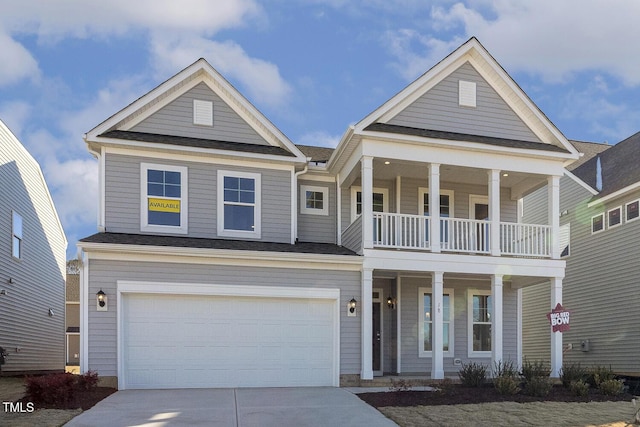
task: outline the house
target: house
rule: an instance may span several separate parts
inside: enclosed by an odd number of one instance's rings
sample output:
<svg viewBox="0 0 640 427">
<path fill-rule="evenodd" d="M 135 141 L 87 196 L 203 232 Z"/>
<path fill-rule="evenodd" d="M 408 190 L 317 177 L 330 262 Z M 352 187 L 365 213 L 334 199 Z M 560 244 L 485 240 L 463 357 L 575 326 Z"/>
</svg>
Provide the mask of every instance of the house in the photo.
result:
<svg viewBox="0 0 640 427">
<path fill-rule="evenodd" d="M 71 271 L 67 266 L 66 283 L 65 324 L 66 348 L 66 366 L 71 367 L 79 365 L 80 357 L 80 299 L 79 272 Z"/>
<path fill-rule="evenodd" d="M 84 267 L 81 276 L 81 371 L 94 370 L 121 388 L 149 388 L 287 386 L 335 386 L 358 383 L 386 373 L 423 375 L 437 380 L 457 373 L 462 363 L 519 360 L 522 349 L 521 321 L 523 287 L 545 282 L 559 302 L 566 263 L 559 255 L 558 183 L 565 166 L 580 155 L 474 37 L 389 100 L 347 130 L 335 150 L 295 145 L 202 58 L 86 133 L 85 141 L 100 165 L 98 233 L 81 240 Z M 520 198 L 550 182 L 548 220 L 542 224 L 519 223 Z M 550 351 L 555 376 L 562 362 L 562 340 L 559 333 Z"/>
<path fill-rule="evenodd" d="M 570 329 L 564 333 L 565 358 L 568 363 L 579 363 L 585 366 L 604 365 L 623 375 L 640 376 L 640 331 L 637 320 L 640 315 L 640 290 L 637 278 L 640 273 L 638 237 L 640 233 L 639 209 L 640 197 L 640 172 L 637 167 L 640 156 L 640 132 L 612 146 L 604 144 L 576 144 L 577 149 L 587 153 L 576 168 L 569 167 L 560 184 L 560 197 L 561 227 L 566 230 L 565 250 L 566 274 L 563 284 L 563 306 L 570 310 Z M 524 355 L 538 359 L 548 358 L 548 334 L 543 326 L 549 295 L 544 287 L 535 286 L 525 290 L 524 337 Z M 524 218 L 533 222 L 544 208 L 542 189 L 524 198 Z"/>
<path fill-rule="evenodd" d="M 65 262 L 67 241 L 55 208 L 39 165 L 4 123 L 0 120 L 0 235 L 0 345 L 8 355 L 4 365 L 0 367 L 3 373 L 13 374 L 64 371 L 65 353 L 64 329 L 65 321 Z"/>
</svg>

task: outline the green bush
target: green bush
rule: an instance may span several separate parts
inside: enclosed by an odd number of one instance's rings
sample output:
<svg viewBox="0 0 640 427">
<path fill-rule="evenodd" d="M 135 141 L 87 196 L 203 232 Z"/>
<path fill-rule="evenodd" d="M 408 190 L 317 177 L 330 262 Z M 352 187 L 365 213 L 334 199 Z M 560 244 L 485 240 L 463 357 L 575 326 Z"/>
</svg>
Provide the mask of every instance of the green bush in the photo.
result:
<svg viewBox="0 0 640 427">
<path fill-rule="evenodd" d="M 583 397 L 588 395 L 589 388 L 589 384 L 583 380 L 579 379 L 571 382 L 568 387 L 571 391 L 573 393 L 577 396 L 581 396 Z"/>
<path fill-rule="evenodd" d="M 514 377 L 506 376 L 496 377 L 493 379 L 493 383 L 496 390 L 500 395 L 513 395 L 517 394 L 520 390 L 519 384 L 519 380 Z"/>
<path fill-rule="evenodd" d="M 473 362 L 468 364 L 462 364 L 462 367 L 458 373 L 458 375 L 463 385 L 471 387 L 479 387 L 485 382 L 487 369 L 484 365 Z"/>
<path fill-rule="evenodd" d="M 570 388 L 572 383 L 579 381 L 585 382 L 588 376 L 588 372 L 587 369 L 581 366 L 580 363 L 572 363 L 568 365 L 563 365 L 560 372 L 560 378 L 564 387 L 566 388 Z"/>
<path fill-rule="evenodd" d="M 542 361 L 537 361 L 531 362 L 525 359 L 523 363 L 522 369 L 520 373 L 526 382 L 530 381 L 534 378 L 548 378 L 551 372 L 550 368 Z"/>
<path fill-rule="evenodd" d="M 552 388 L 552 384 L 549 377 L 537 376 L 533 376 L 529 380 L 525 382 L 524 389 L 524 393 L 531 396 L 542 397 L 547 396 L 550 392 Z"/>
<path fill-rule="evenodd" d="M 615 379 L 615 374 L 611 368 L 598 365 L 592 367 L 588 371 L 588 375 L 587 380 L 591 386 L 599 388 L 601 383 L 611 380 Z"/>
<path fill-rule="evenodd" d="M 616 396 L 622 394 L 624 391 L 624 381 L 615 379 L 607 379 L 609 380 L 602 381 L 599 385 L 599 389 L 602 394 L 612 396 Z"/>
</svg>

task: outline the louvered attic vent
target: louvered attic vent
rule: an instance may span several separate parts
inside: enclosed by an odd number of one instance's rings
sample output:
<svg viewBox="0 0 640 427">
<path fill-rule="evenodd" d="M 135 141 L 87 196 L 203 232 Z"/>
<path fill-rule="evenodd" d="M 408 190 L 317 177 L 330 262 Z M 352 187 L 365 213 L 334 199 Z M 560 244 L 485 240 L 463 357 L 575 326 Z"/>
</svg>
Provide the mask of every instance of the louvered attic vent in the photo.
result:
<svg viewBox="0 0 640 427">
<path fill-rule="evenodd" d="M 474 82 L 459 80 L 459 105 L 467 107 L 476 107 L 476 83 Z"/>
<path fill-rule="evenodd" d="M 194 124 L 198 125 L 209 126 L 213 126 L 213 102 L 209 101 L 199 100 L 193 100 L 193 116 Z"/>
</svg>

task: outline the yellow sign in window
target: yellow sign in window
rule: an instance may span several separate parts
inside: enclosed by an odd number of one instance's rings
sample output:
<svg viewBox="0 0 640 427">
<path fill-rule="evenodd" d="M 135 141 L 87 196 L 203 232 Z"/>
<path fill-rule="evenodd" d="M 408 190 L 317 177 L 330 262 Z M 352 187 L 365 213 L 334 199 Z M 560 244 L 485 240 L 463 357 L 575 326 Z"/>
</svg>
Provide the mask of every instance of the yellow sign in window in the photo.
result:
<svg viewBox="0 0 640 427">
<path fill-rule="evenodd" d="M 155 198 L 148 198 L 148 207 L 149 211 L 164 212 L 176 213 L 180 213 L 180 200 L 176 200 Z"/>
</svg>

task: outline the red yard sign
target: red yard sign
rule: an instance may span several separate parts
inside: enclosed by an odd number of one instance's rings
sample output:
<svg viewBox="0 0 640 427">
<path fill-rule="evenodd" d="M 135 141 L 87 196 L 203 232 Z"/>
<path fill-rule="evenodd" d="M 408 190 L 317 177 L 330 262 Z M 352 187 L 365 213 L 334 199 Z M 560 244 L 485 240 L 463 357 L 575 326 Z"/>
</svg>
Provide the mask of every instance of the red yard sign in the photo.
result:
<svg viewBox="0 0 640 427">
<path fill-rule="evenodd" d="M 559 302 L 553 310 L 549 313 L 547 315 L 552 327 L 552 332 L 564 332 L 570 330 L 570 315 L 571 311 L 564 308 Z"/>
</svg>

